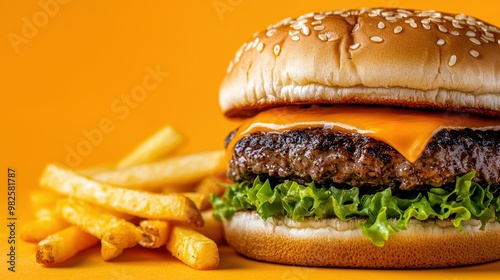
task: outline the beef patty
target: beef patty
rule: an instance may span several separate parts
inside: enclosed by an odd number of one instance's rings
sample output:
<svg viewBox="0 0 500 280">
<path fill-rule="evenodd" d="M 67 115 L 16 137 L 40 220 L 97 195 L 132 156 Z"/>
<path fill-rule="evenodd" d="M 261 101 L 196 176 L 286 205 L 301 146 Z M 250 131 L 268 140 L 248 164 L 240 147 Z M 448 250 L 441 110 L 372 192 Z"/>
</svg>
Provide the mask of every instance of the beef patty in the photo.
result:
<svg viewBox="0 0 500 280">
<path fill-rule="evenodd" d="M 324 186 L 352 186 L 381 189 L 389 187 L 401 190 L 422 190 L 434 187 L 452 187 L 456 178 L 475 169 L 476 173 L 475 182 L 500 185 L 500 131 L 484 131 L 467 129 L 457 130 L 442 130 L 433 137 L 417 162 L 411 163 L 392 147 L 385 143 L 360 134 L 352 133 L 333 132 L 331 129 L 313 128 L 279 132 L 260 132 L 245 136 L 235 144 L 229 167 L 228 176 L 235 181 L 243 181 L 254 180 L 258 175 L 262 179 L 269 179 L 275 181 L 292 180 L 302 183 L 315 182 Z M 233 136 L 234 132 L 226 138 L 226 146 Z"/>
</svg>

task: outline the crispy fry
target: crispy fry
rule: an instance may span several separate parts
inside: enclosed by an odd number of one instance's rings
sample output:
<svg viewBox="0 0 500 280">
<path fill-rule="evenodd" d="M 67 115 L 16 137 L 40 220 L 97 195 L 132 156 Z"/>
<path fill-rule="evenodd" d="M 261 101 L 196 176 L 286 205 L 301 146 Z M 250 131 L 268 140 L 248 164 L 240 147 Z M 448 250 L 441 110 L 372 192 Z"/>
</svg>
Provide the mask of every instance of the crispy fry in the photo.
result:
<svg viewBox="0 0 500 280">
<path fill-rule="evenodd" d="M 201 212 L 205 223 L 204 226 L 199 228 L 195 228 L 195 230 L 201 233 L 206 236 L 212 240 L 218 245 L 226 244 L 225 243 L 225 239 L 224 237 L 222 223 L 218 220 L 216 220 L 213 216 L 213 209 Z"/>
<path fill-rule="evenodd" d="M 80 228 L 84 231 L 113 245 L 120 249 L 129 248 L 135 246 L 139 241 L 148 244 L 153 243 L 154 237 L 147 233 L 142 232 L 139 228 L 124 219 L 115 216 L 93 206 L 80 202 L 76 202 L 71 199 L 63 199 L 58 201 L 57 206 L 57 211 L 64 219 Z"/>
<path fill-rule="evenodd" d="M 193 183 L 198 181 L 210 174 L 218 167 L 223 159 L 224 151 L 213 151 L 183 156 L 173 157 L 162 161 L 146 164 L 136 165 L 107 172 L 96 174 L 91 178 L 107 183 L 125 188 L 148 190 L 157 190 L 166 185 L 172 184 L 176 185 L 181 184 Z"/>
<path fill-rule="evenodd" d="M 209 197 L 203 194 L 195 192 L 185 192 L 181 194 L 193 201 L 196 206 L 200 211 L 208 209 L 210 206 Z"/>
<path fill-rule="evenodd" d="M 213 193 L 217 196 L 221 196 L 224 192 L 226 188 L 221 185 L 221 184 L 226 183 L 226 182 L 218 180 L 215 176 L 209 176 L 205 178 L 196 186 L 196 192 L 203 194 L 207 197 L 210 198 Z"/>
<path fill-rule="evenodd" d="M 156 160 L 170 153 L 175 149 L 182 143 L 183 139 L 182 135 L 175 129 L 170 126 L 166 126 L 153 135 L 142 143 L 118 163 L 117 167 L 121 168 L 133 165 L 151 162 Z"/>
<path fill-rule="evenodd" d="M 49 266 L 61 263 L 67 260 L 78 253 L 98 243 L 98 239 L 82 231 L 75 226 L 71 226 L 63 230 L 50 235 L 39 243 L 37 248 L 36 259 L 37 262 L 44 265 Z"/>
<path fill-rule="evenodd" d="M 79 175 L 67 169 L 53 165 L 48 165 L 45 170 L 40 180 L 40 186 L 56 191 L 61 194 L 80 199 L 112 210 L 130 214 L 140 217 L 154 219 L 162 219 L 180 221 L 199 226 L 203 226 L 203 220 L 199 211 L 191 200 L 179 194 L 156 194 L 113 187 L 108 184 L 92 180 Z"/>
<path fill-rule="evenodd" d="M 144 220 L 140 222 L 140 227 L 142 231 L 150 234 L 156 237 L 153 243 L 149 243 L 138 242 L 141 246 L 149 248 L 158 248 L 166 244 L 168 237 L 170 224 L 166 221 L 162 220 Z"/>
<path fill-rule="evenodd" d="M 219 261 L 218 249 L 216 243 L 202 234 L 187 226 L 178 224 L 173 224 L 169 239 L 165 247 L 172 253 L 172 255 L 191 267 L 199 270 L 213 269 L 217 268 Z"/>
<path fill-rule="evenodd" d="M 45 208 L 43 208 L 36 211 L 36 216 L 35 220 L 29 221 L 21 228 L 20 233 L 20 238 L 27 242 L 31 242 L 35 243 L 39 242 L 44 239 L 48 236 L 65 228 L 70 225 L 63 219 L 53 210 Z"/>
<path fill-rule="evenodd" d="M 101 258 L 105 261 L 110 261 L 121 255 L 124 250 L 124 249 L 113 244 L 109 242 L 102 238 L 101 243 Z"/>
</svg>

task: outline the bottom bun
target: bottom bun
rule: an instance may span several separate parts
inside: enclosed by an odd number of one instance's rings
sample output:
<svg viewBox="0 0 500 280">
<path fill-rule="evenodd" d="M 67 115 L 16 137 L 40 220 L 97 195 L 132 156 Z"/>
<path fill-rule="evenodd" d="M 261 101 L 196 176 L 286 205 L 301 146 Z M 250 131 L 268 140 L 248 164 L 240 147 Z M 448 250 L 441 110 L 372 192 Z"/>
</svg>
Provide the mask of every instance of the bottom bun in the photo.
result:
<svg viewBox="0 0 500 280">
<path fill-rule="evenodd" d="M 407 230 L 402 230 L 391 236 L 383 247 L 378 247 L 372 244 L 368 238 L 362 235 L 361 230 L 357 226 L 361 220 L 342 221 L 338 219 L 308 220 L 301 222 L 294 222 L 289 219 L 279 219 L 270 218 L 265 222 L 254 212 L 246 211 L 237 213 L 228 221 L 224 219 L 224 229 L 227 242 L 238 252 L 250 258 L 263 261 L 293 265 L 339 267 L 376 268 L 424 268 L 458 266 L 482 263 L 500 259 L 500 224 L 496 222 L 488 223 L 485 230 L 479 230 L 480 222 L 475 220 L 463 222 L 463 231 L 459 232 L 449 221 L 431 220 L 425 221 L 411 220 Z"/>
</svg>

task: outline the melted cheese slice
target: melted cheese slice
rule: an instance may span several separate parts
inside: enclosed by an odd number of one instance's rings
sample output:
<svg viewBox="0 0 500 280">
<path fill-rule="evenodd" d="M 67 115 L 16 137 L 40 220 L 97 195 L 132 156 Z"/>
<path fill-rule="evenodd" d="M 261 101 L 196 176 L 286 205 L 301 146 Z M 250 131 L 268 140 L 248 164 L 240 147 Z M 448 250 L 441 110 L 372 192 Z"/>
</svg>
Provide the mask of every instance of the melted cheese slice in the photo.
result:
<svg viewBox="0 0 500 280">
<path fill-rule="evenodd" d="M 257 132 L 281 132 L 290 130 L 320 127 L 346 133 L 359 133 L 387 143 L 400 153 L 410 162 L 415 162 L 420 156 L 433 136 L 442 129 L 456 129 L 467 128 L 483 130 L 489 129 L 500 130 L 500 119 L 484 118 L 467 114 L 459 114 L 447 112 L 429 112 L 413 110 L 362 106 L 330 106 L 326 107 L 314 106 L 307 108 L 302 108 L 298 106 L 290 106 L 271 109 L 260 113 L 254 117 L 245 121 L 238 129 L 233 138 L 227 147 L 226 156 L 230 158 L 235 144 L 245 136 Z"/>
</svg>

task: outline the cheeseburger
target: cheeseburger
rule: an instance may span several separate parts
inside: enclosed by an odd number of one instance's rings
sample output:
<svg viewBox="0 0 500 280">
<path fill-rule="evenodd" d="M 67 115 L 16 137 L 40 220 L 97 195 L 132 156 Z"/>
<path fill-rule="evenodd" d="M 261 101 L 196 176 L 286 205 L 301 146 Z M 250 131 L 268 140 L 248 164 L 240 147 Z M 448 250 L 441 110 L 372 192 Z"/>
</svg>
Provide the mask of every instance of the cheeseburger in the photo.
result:
<svg viewBox="0 0 500 280">
<path fill-rule="evenodd" d="M 500 29 L 468 15 L 400 9 L 362 9 L 311 13 L 293 19 L 288 18 L 257 33 L 239 49 L 230 63 L 220 89 L 220 104 L 225 116 L 232 118 L 247 118 L 226 139 L 227 159 L 229 163 L 228 176 L 233 180 L 222 197 L 213 199 L 216 216 L 222 217 L 227 242 L 239 253 L 253 259 L 286 264 L 315 266 L 389 268 L 417 268 L 468 265 L 500 259 L 500 90 Z"/>
</svg>

